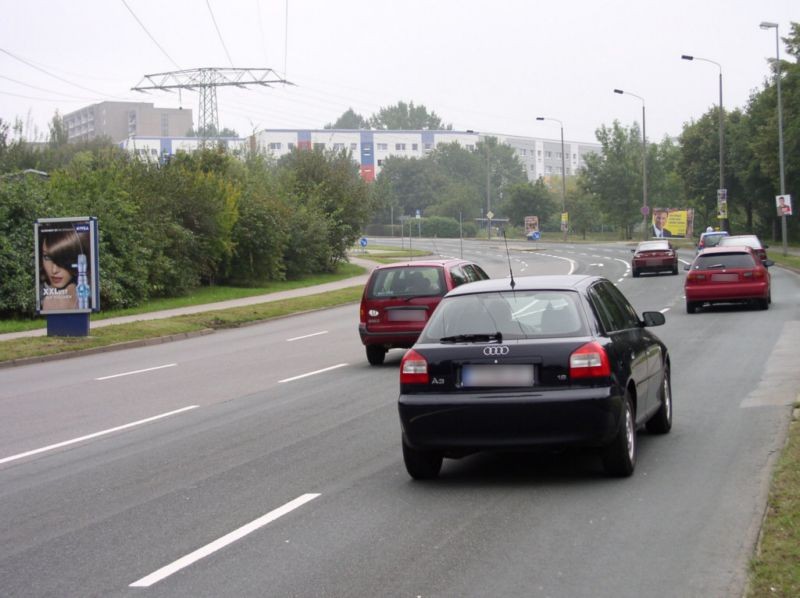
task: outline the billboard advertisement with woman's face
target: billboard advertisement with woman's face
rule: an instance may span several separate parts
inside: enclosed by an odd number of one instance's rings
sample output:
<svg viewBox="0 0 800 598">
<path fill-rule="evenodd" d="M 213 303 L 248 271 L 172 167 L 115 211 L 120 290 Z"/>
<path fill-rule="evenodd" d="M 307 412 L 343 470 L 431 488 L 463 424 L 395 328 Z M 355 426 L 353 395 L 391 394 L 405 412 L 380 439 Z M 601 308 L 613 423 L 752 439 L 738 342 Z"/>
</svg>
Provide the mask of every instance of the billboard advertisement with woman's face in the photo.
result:
<svg viewBox="0 0 800 598">
<path fill-rule="evenodd" d="M 36 310 L 41 314 L 75 313 L 99 311 L 98 263 L 97 246 L 97 219 L 92 217 L 38 219 L 34 225 L 34 235 L 36 247 Z"/>
</svg>

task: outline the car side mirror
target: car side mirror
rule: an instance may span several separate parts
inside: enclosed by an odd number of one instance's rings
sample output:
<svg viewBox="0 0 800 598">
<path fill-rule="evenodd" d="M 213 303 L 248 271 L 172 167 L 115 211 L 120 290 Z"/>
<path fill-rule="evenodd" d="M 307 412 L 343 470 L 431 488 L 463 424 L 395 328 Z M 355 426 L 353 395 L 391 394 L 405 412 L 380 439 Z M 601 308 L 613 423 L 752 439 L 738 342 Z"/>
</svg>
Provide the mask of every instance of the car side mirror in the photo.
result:
<svg viewBox="0 0 800 598">
<path fill-rule="evenodd" d="M 689 271 L 690 269 L 690 265 L 684 265 L 683 270 L 685 271 Z"/>
<path fill-rule="evenodd" d="M 768 268 L 774 265 L 774 261 L 769 259 L 768 259 L 763 262 L 763 265 Z"/>
<path fill-rule="evenodd" d="M 635 253 L 636 250 L 634 249 L 629 250 L 632 252 L 630 253 Z"/>
<path fill-rule="evenodd" d="M 663 313 L 656 311 L 647 311 L 642 313 L 643 322 L 645 327 L 659 326 L 665 324 L 666 319 Z"/>
</svg>

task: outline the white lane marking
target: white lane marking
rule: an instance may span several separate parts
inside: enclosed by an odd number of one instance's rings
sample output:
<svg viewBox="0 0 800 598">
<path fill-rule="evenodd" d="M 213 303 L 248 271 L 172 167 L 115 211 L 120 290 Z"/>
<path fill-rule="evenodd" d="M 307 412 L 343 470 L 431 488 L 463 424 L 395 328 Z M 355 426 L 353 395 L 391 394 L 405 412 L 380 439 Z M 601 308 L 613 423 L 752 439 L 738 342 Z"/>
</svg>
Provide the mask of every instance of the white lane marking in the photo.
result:
<svg viewBox="0 0 800 598">
<path fill-rule="evenodd" d="M 318 493 L 307 493 L 247 524 L 206 545 L 162 568 L 132 583 L 128 587 L 149 587 L 158 582 L 205 557 L 235 542 L 320 496 Z"/>
<path fill-rule="evenodd" d="M 342 363 L 334 366 L 303 374 L 289 378 L 279 380 L 279 383 L 289 382 L 308 377 L 321 373 L 344 367 L 348 365 L 347 363 Z"/>
<path fill-rule="evenodd" d="M 148 423 L 200 407 L 197 405 L 193 405 L 187 407 L 123 425 L 73 439 L 15 455 L 0 459 L 0 464 L 9 462 L 56 449 L 84 441 L 96 438 L 130 428 Z"/>
<path fill-rule="evenodd" d="M 300 340 L 317 336 L 326 334 L 329 332 L 326 330 L 324 331 L 318 332 L 301 336 L 291 338 L 287 339 L 287 342 L 292 342 L 298 340 Z"/>
<path fill-rule="evenodd" d="M 662 314 L 667 312 L 670 311 L 671 308 L 667 307 L 668 308 L 664 308 L 660 310 L 659 310 Z"/>
<path fill-rule="evenodd" d="M 567 274 L 573 274 L 577 268 L 577 263 L 576 261 L 566 257 L 550 254 L 541 254 L 542 256 L 547 257 L 568 261 L 570 264 L 570 270 Z"/>
<path fill-rule="evenodd" d="M 102 381 L 115 378 L 137 374 L 152 371 L 178 366 L 176 363 L 169 364 L 143 369 L 121 373 L 102 377 L 95 378 L 96 381 Z"/>
</svg>

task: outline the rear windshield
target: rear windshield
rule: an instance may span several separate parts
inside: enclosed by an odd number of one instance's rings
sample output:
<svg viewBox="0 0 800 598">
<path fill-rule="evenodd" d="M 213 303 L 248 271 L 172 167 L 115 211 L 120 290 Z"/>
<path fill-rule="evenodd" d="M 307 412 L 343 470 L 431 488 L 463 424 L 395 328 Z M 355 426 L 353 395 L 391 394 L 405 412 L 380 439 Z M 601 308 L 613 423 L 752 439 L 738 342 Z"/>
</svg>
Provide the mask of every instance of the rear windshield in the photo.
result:
<svg viewBox="0 0 800 598">
<path fill-rule="evenodd" d="M 582 316 L 577 293 L 569 291 L 551 291 L 538 290 L 534 291 L 501 292 L 456 296 L 444 298 L 423 331 L 419 342 L 440 342 L 444 339 L 454 342 L 469 341 L 471 336 L 480 337 L 501 333 L 503 340 L 559 336 L 582 336 L 586 334 L 586 325 Z"/>
<path fill-rule="evenodd" d="M 404 297 L 413 296 L 435 296 L 444 295 L 446 288 L 442 268 L 431 266 L 409 266 L 403 267 L 378 269 L 373 273 L 368 289 L 368 298 Z"/>
<path fill-rule="evenodd" d="M 666 250 L 670 249 L 669 242 L 667 241 L 650 241 L 640 243 L 637 248 L 637 252 L 648 251 L 653 251 Z"/>
<path fill-rule="evenodd" d="M 702 240 L 704 247 L 708 248 L 709 247 L 713 247 L 719 244 L 720 240 L 728 235 L 725 234 L 712 234 L 710 235 L 705 235 Z"/>
<path fill-rule="evenodd" d="M 747 253 L 719 253 L 710 255 L 699 255 L 692 266 L 693 270 L 725 269 L 746 268 L 753 268 L 755 264 L 753 257 Z"/>
</svg>

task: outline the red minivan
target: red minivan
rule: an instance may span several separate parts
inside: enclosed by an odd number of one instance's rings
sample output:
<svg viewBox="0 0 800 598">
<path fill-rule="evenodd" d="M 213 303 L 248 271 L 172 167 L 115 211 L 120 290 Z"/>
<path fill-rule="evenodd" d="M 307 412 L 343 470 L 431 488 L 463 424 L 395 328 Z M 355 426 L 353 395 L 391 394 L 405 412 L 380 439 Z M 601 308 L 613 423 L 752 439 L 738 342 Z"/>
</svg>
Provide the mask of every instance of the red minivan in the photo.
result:
<svg viewBox="0 0 800 598">
<path fill-rule="evenodd" d="M 366 349 L 367 359 L 371 365 L 381 365 L 388 350 L 392 348 L 410 348 L 416 341 L 424 326 L 444 295 L 450 290 L 465 283 L 488 279 L 486 272 L 476 263 L 458 259 L 443 259 L 406 262 L 379 266 L 372 271 L 363 292 L 360 308 L 359 334 Z"/>
</svg>

